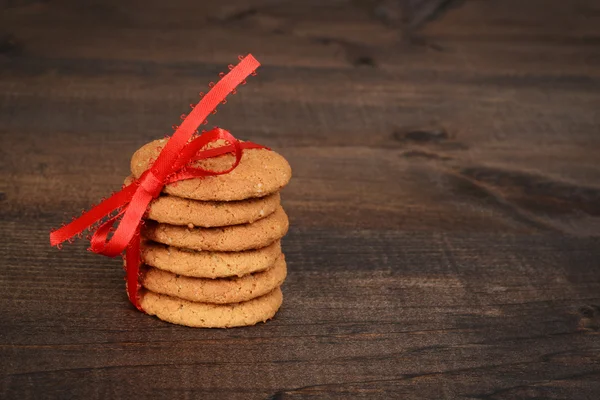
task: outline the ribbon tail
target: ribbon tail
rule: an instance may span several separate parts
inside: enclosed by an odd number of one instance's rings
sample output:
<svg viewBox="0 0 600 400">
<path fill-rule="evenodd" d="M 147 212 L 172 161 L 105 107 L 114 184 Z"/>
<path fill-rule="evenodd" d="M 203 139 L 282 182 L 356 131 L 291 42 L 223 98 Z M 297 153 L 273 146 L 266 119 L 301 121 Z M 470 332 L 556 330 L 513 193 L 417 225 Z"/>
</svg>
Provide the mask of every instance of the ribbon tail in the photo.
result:
<svg viewBox="0 0 600 400">
<path fill-rule="evenodd" d="M 54 246 L 58 245 L 81 233 L 99 221 L 113 212 L 125 206 L 132 198 L 137 188 L 136 184 L 131 184 L 102 202 L 85 213 L 80 217 L 75 219 L 70 223 L 50 233 L 50 244 Z"/>
<path fill-rule="evenodd" d="M 205 121 L 209 114 L 239 85 L 254 71 L 261 65 L 252 55 L 248 54 L 245 58 L 220 80 L 211 89 L 194 108 L 177 129 L 173 136 L 168 142 L 159 155 L 153 166 L 157 171 L 164 170 L 170 170 L 173 164 L 173 160 L 177 160 L 179 154 L 193 134 L 196 128 Z"/>
<path fill-rule="evenodd" d="M 134 235 L 127 247 L 125 256 L 126 268 L 126 284 L 128 297 L 133 305 L 140 311 L 144 312 L 139 301 L 139 290 L 141 286 L 139 282 L 139 272 L 141 263 L 140 250 L 140 227 L 138 226 Z"/>
<path fill-rule="evenodd" d="M 146 211 L 148 205 L 152 199 L 152 195 L 144 190 L 138 190 L 134 195 L 125 211 L 113 236 L 107 242 L 106 240 L 109 231 L 106 229 L 96 231 L 92 238 L 91 247 L 93 252 L 111 257 L 115 257 L 123 252 L 127 248 L 129 243 L 139 229 L 143 216 Z M 116 221 L 112 221 L 111 226 Z"/>
</svg>

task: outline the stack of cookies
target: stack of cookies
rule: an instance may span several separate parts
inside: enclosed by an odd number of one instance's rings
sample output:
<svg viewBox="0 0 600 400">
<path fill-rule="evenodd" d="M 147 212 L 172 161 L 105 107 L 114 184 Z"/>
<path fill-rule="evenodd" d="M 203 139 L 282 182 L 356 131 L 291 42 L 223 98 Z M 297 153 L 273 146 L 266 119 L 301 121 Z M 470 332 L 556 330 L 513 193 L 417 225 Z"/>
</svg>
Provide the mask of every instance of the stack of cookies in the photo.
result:
<svg viewBox="0 0 600 400">
<path fill-rule="evenodd" d="M 161 195 L 150 204 L 142 231 L 142 263 L 140 282 L 142 286 L 140 301 L 144 311 L 168 322 L 195 327 L 228 327 L 253 325 L 273 317 L 282 303 L 281 285 L 287 274 L 285 259 L 281 251 L 280 239 L 288 232 L 288 219 L 280 204 L 280 191 L 291 179 L 291 169 L 286 160 L 276 152 L 265 149 L 245 149 L 238 167 L 228 174 L 180 181 L 165 186 Z M 144 145 L 132 156 L 130 181 L 140 176 L 157 156 L 168 140 L 162 139 Z M 234 163 L 234 156 L 230 154 L 195 162 L 193 166 L 216 171 L 226 170 Z"/>
</svg>

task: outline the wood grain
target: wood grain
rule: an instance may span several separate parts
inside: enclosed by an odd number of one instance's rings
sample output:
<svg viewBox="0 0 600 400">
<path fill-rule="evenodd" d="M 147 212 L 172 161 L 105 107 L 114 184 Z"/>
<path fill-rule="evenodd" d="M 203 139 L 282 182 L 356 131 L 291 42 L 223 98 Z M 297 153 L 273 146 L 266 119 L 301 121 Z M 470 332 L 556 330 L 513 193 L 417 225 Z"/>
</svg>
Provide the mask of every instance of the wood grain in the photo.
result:
<svg viewBox="0 0 600 400">
<path fill-rule="evenodd" d="M 0 398 L 124 398 L 331 399 L 448 398 L 493 399 L 518 398 L 597 399 L 600 395 L 600 181 L 598 121 L 600 98 L 600 6 L 592 0 L 454 1 L 432 17 L 424 1 L 413 1 L 413 22 L 387 2 L 282 2 L 262 0 L 222 2 L 150 1 L 134 5 L 116 1 L 80 2 L 0 1 L 0 308 Z M 292 225 L 283 245 L 290 272 L 284 286 L 284 306 L 274 320 L 258 327 L 226 330 L 196 330 L 167 324 L 133 310 L 126 299 L 120 262 L 86 252 L 81 241 L 59 252 L 48 245 L 48 231 L 119 187 L 128 172 L 129 157 L 140 145 L 166 134 L 199 91 L 239 54 L 250 50 L 263 64 L 258 75 L 210 120 L 240 137 L 269 145 L 289 159 L 295 176 L 282 198 Z"/>
</svg>

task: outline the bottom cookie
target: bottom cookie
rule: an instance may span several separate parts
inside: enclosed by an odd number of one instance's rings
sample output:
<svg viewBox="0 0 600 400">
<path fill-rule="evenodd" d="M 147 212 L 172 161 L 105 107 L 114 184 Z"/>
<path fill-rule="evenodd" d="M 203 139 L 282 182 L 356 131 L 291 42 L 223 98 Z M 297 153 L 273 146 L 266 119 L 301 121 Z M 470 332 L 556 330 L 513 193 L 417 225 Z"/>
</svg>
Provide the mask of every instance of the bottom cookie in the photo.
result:
<svg viewBox="0 0 600 400">
<path fill-rule="evenodd" d="M 140 294 L 140 305 L 146 313 L 157 316 L 159 319 L 176 324 L 193 327 L 220 328 L 247 326 L 255 325 L 259 322 L 265 322 L 273 317 L 282 304 L 283 296 L 279 287 L 265 295 L 245 302 L 230 304 L 220 304 L 198 303 L 155 293 L 147 290 L 142 290 Z"/>
</svg>

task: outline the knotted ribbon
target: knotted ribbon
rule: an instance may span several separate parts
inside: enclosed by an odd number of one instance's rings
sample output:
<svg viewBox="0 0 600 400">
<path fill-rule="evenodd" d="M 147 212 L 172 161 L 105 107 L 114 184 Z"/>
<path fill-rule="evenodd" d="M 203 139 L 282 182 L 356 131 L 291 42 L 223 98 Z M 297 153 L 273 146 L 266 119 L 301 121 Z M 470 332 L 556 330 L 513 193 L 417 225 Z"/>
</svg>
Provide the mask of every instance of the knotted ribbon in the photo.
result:
<svg viewBox="0 0 600 400">
<path fill-rule="evenodd" d="M 156 160 L 139 178 L 68 224 L 50 233 L 50 241 L 51 245 L 60 247 L 61 243 L 71 240 L 76 235 L 80 236 L 86 229 L 95 231 L 90 240 L 90 250 L 99 254 L 114 257 L 125 251 L 126 278 L 128 297 L 135 307 L 143 311 L 139 301 L 139 292 L 140 286 L 138 278 L 141 261 L 140 250 L 140 230 L 143 217 L 151 201 L 158 197 L 165 185 L 187 179 L 227 174 L 236 168 L 240 162 L 244 149 L 261 148 L 266 147 L 250 142 L 240 142 L 226 130 L 216 128 L 198 135 L 197 127 L 205 122 L 209 114 L 216 112 L 216 108 L 231 93 L 235 93 L 235 88 L 241 84 L 245 84 L 245 79 L 261 65 L 251 54 L 241 58 L 237 66 L 229 66 L 230 72 L 225 75 L 221 74 L 222 79 L 215 84 L 210 83 L 211 89 L 200 101 L 186 117 L 161 151 Z M 196 161 L 231 153 L 235 154 L 235 161 L 230 168 L 222 171 L 214 171 L 191 166 Z M 218 140 L 224 140 L 228 145 L 207 149 L 207 145 Z M 118 227 L 113 228 L 118 221 Z"/>
</svg>

